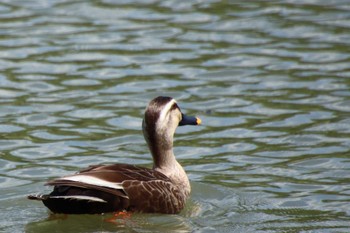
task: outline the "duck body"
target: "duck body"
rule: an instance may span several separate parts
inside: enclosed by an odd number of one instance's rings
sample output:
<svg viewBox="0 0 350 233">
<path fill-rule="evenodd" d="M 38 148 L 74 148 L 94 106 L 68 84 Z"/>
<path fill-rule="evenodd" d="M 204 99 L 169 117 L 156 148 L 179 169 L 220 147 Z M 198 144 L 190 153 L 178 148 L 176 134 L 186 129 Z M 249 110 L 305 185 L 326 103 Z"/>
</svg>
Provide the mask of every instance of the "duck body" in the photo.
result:
<svg viewBox="0 0 350 233">
<path fill-rule="evenodd" d="M 153 213 L 155 212 L 162 213 L 177 213 L 181 211 L 184 206 L 189 193 L 186 193 L 166 176 L 162 173 L 155 170 L 126 164 L 109 165 L 93 166 L 74 175 L 56 179 L 47 183 L 49 185 L 54 185 L 54 190 L 48 195 L 44 195 L 38 196 L 51 211 L 56 213 L 79 214 L 94 214 L 118 211 L 122 210 Z"/>
<path fill-rule="evenodd" d="M 200 124 L 199 118 L 186 116 L 182 114 L 175 100 L 169 97 L 157 97 L 151 101 L 146 110 L 143 122 L 143 130 L 144 136 L 153 157 L 154 164 L 152 169 L 127 164 L 97 165 L 91 166 L 73 175 L 61 177 L 48 182 L 45 185 L 55 186 L 53 190 L 50 194 L 38 195 L 28 195 L 29 199 L 42 201 L 46 207 L 55 213 L 76 214 L 95 214 L 119 211 L 129 211 L 151 213 L 157 213 L 174 214 L 178 213 L 183 209 L 190 194 L 190 184 L 187 176 L 181 165 L 177 162 L 173 152 L 173 136 L 178 125 L 195 125 Z"/>
</svg>

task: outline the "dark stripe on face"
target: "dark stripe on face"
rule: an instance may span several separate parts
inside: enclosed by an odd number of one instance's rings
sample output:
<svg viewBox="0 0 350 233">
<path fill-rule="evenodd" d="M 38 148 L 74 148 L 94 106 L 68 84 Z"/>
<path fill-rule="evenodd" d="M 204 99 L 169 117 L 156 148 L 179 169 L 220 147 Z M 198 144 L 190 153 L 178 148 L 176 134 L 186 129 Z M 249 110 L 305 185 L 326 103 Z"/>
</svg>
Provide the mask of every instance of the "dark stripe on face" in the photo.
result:
<svg viewBox="0 0 350 233">
<path fill-rule="evenodd" d="M 171 111 L 176 110 L 174 109 L 179 109 L 180 111 L 181 113 L 181 111 L 176 102 L 172 105 L 172 106 L 170 110 Z"/>
</svg>

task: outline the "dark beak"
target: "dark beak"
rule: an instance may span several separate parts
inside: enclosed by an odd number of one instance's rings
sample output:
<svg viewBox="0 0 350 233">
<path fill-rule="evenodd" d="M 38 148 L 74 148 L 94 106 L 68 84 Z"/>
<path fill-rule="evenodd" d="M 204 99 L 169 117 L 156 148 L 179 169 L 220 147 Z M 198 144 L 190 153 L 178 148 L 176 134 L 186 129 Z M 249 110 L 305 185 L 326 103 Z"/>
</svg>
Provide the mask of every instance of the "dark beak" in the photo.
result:
<svg viewBox="0 0 350 233">
<path fill-rule="evenodd" d="M 187 116 L 184 114 L 182 114 L 182 119 L 179 123 L 179 126 L 188 125 L 197 125 L 201 124 L 201 119 L 197 117 Z"/>
</svg>

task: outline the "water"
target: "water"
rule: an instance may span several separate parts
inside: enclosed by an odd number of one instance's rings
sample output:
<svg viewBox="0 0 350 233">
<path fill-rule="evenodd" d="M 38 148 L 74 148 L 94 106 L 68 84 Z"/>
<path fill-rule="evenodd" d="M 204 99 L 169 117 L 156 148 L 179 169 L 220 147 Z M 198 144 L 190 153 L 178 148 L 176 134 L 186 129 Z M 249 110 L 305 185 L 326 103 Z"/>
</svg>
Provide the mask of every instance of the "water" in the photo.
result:
<svg viewBox="0 0 350 233">
<path fill-rule="evenodd" d="M 124 1 L 78 1 L 52 0 L 14 1 L 5 0 L 0 3 L 0 194 L 0 232 L 278 232 L 348 232 L 350 228 L 350 114 L 350 6 L 348 1 L 199 1 L 186 2 L 146 0 Z M 41 203 L 27 200 L 26 194 L 50 191 L 43 184 L 49 179 L 72 173 L 91 164 L 122 162 L 150 166 L 151 160 L 140 130 L 143 111 L 149 100 L 158 95 L 175 96 L 184 112 L 202 117 L 203 126 L 179 128 L 176 135 L 175 153 L 191 179 L 192 195 L 184 211 L 177 215 L 135 214 L 130 219 L 107 222 L 111 215 L 73 216 L 51 215 Z"/>
</svg>

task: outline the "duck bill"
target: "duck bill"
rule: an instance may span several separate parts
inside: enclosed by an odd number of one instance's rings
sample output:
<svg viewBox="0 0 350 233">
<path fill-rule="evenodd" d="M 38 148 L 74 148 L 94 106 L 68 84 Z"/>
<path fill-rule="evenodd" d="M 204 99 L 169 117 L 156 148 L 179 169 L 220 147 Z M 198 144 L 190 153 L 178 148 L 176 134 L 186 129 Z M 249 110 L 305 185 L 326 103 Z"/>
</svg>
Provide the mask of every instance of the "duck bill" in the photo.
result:
<svg viewBox="0 0 350 233">
<path fill-rule="evenodd" d="M 179 123 L 179 126 L 188 125 L 197 125 L 201 124 L 201 119 L 197 117 L 189 116 L 184 115 L 186 114 L 182 114 L 182 119 Z"/>
</svg>

